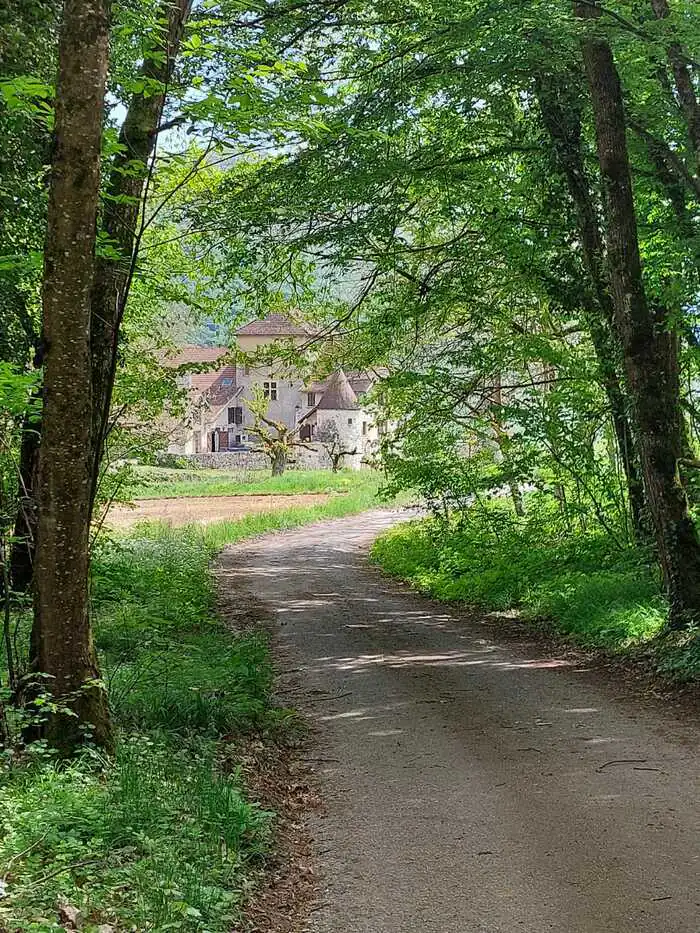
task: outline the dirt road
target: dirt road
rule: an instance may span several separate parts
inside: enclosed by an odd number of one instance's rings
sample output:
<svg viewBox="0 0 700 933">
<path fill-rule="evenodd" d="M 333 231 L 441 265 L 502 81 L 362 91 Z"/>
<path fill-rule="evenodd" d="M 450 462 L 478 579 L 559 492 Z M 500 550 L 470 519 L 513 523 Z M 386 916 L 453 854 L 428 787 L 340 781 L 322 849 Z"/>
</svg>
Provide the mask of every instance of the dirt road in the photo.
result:
<svg viewBox="0 0 700 933">
<path fill-rule="evenodd" d="M 624 688 L 532 646 L 495 643 L 487 626 L 467 621 L 387 580 L 366 564 L 364 552 L 374 536 L 396 518 L 379 512 L 269 537 L 224 555 L 221 582 L 230 589 L 242 587 L 264 600 L 279 622 L 284 680 L 317 727 L 316 767 L 321 775 L 326 813 L 313 825 L 325 887 L 308 929 L 320 933 L 695 933 L 700 930 L 700 828 L 698 820 L 698 731 L 627 695 Z"/>
</svg>

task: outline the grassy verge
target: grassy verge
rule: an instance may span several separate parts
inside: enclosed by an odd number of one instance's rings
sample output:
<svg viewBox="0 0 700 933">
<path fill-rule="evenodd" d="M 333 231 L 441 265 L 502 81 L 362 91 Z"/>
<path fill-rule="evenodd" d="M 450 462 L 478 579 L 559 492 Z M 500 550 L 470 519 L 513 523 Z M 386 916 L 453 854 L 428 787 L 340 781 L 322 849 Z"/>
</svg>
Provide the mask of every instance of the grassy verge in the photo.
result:
<svg viewBox="0 0 700 933">
<path fill-rule="evenodd" d="M 700 645 L 696 632 L 675 639 L 660 638 L 666 614 L 658 577 L 640 551 L 632 548 L 621 549 L 603 535 L 567 536 L 556 532 L 541 515 L 522 522 L 517 522 L 498 505 L 447 526 L 433 518 L 402 525 L 387 532 L 375 544 L 371 556 L 384 570 L 413 584 L 417 589 L 441 600 L 462 602 L 489 611 L 517 609 L 521 617 L 530 621 L 545 620 L 576 643 L 616 652 L 642 651 L 652 655 L 659 672 L 680 680 L 700 678 Z"/>
<path fill-rule="evenodd" d="M 254 515 L 240 521 L 177 529 L 145 524 L 124 538 L 103 543 L 94 558 L 96 638 L 119 732 L 117 752 L 111 761 L 90 750 L 70 765 L 57 763 L 39 744 L 20 762 L 7 758 L 0 774 L 0 860 L 3 876 L 0 904 L 0 930 L 58 931 L 60 904 L 80 909 L 83 930 L 94 933 L 101 924 L 141 931 L 229 931 L 239 919 L 243 902 L 258 877 L 269 845 L 273 817 L 248 799 L 240 774 L 221 767 L 224 737 L 277 731 L 289 718 L 271 702 L 272 673 L 267 642 L 263 634 L 234 634 L 215 617 L 210 562 L 219 547 L 257 534 L 360 511 L 374 504 L 376 482 L 317 506 Z"/>
<path fill-rule="evenodd" d="M 373 475 L 368 471 L 341 471 L 335 474 L 328 470 L 287 470 L 282 476 L 272 477 L 269 470 L 241 470 L 235 471 L 213 470 L 183 470 L 154 467 L 133 467 L 119 493 L 120 499 L 127 500 L 154 497 L 188 497 L 230 495 L 280 495 L 289 494 L 347 492 L 373 481 Z"/>
</svg>

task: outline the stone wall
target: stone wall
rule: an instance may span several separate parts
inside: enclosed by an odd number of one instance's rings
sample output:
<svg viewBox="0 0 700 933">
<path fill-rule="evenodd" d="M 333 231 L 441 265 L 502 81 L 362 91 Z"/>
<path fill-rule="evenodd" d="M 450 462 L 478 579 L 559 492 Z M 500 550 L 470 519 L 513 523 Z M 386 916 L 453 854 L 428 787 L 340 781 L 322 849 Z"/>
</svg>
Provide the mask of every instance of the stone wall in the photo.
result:
<svg viewBox="0 0 700 933">
<path fill-rule="evenodd" d="M 241 451 L 209 452 L 197 454 L 183 454 L 177 455 L 177 459 L 190 465 L 195 468 L 208 469 L 237 470 L 250 470 L 271 469 L 270 460 L 262 454 L 254 451 L 239 450 Z M 294 458 L 296 462 L 288 464 L 288 469 L 330 469 L 330 463 L 324 451 L 317 452 L 300 449 L 294 452 Z"/>
</svg>

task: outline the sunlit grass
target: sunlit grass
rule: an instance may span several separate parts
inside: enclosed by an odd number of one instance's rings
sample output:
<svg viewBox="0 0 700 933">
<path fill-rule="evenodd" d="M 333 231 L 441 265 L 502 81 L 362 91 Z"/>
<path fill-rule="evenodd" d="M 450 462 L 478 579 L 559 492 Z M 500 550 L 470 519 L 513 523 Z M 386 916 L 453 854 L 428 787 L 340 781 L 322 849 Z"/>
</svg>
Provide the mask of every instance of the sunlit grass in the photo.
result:
<svg viewBox="0 0 700 933">
<path fill-rule="evenodd" d="M 345 470 L 335 473 L 329 470 L 301 470 L 289 469 L 280 476 L 273 477 L 269 470 L 179 470 L 165 467 L 131 467 L 127 480 L 119 489 L 119 499 L 123 501 L 136 500 L 142 498 L 168 498 L 237 495 L 294 495 L 308 493 L 348 492 L 375 482 L 375 474 L 368 470 Z"/>
<path fill-rule="evenodd" d="M 96 640 L 119 734 L 117 753 L 112 761 L 92 753 L 68 766 L 56 764 L 45 749 L 33 747 L 30 760 L 19 766 L 8 759 L 0 775 L 0 869 L 7 879 L 7 895 L 0 900 L 0 930 L 60 931 L 57 906 L 61 900 L 81 910 L 84 930 L 95 930 L 99 924 L 142 931 L 178 930 L 223 933 L 234 928 L 269 845 L 271 818 L 248 799 L 240 775 L 221 772 L 218 762 L 222 736 L 276 732 L 289 718 L 288 712 L 276 709 L 271 699 L 272 673 L 267 639 L 263 632 L 233 633 L 216 617 L 210 564 L 220 547 L 264 533 L 358 512 L 377 504 L 378 478 L 371 473 L 344 494 L 335 493 L 323 504 L 260 513 L 238 520 L 174 528 L 158 523 L 143 524 L 123 536 L 100 539 L 92 564 Z"/>
<path fill-rule="evenodd" d="M 501 520 L 497 506 L 481 516 L 476 511 L 465 520 L 450 525 L 430 519 L 397 526 L 380 537 L 372 551 L 373 558 L 386 571 L 412 583 L 418 589 L 441 600 L 460 602 L 489 611 L 517 609 L 522 619 L 547 622 L 579 644 L 618 652 L 643 650 L 652 653 L 660 670 L 679 679 L 691 679 L 700 675 L 700 643 L 696 632 L 669 640 L 664 631 L 667 610 L 657 570 L 644 553 L 632 547 L 622 549 L 604 534 L 566 535 L 552 528 L 537 515 L 530 521 Z"/>
</svg>

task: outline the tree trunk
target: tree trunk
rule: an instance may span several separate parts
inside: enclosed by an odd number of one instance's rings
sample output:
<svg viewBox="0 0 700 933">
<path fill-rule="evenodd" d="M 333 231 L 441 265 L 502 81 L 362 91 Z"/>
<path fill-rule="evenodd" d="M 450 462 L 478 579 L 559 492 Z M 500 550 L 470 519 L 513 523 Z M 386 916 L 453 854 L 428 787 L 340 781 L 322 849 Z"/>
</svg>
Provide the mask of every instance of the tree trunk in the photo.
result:
<svg viewBox="0 0 700 933">
<path fill-rule="evenodd" d="M 13 590 L 19 593 L 28 592 L 33 581 L 35 549 L 37 530 L 37 511 L 35 498 L 37 490 L 41 423 L 41 418 L 26 414 L 23 426 L 20 451 L 18 509 L 13 531 L 13 539 L 10 556 L 10 577 Z"/>
<path fill-rule="evenodd" d="M 60 44 L 55 119 L 55 146 L 49 195 L 43 291 L 44 401 L 39 473 L 39 515 L 35 575 L 35 617 L 33 640 L 36 650 L 35 669 L 56 704 L 43 729 L 50 743 L 68 754 L 89 735 L 101 745 L 110 745 L 111 733 L 106 694 L 100 682 L 91 631 L 88 593 L 91 449 L 90 300 L 93 278 L 100 175 L 102 124 L 109 46 L 109 22 L 107 0 L 65 0 Z"/>
<path fill-rule="evenodd" d="M 277 451 L 273 454 L 272 461 L 272 475 L 277 476 L 282 475 L 285 471 L 287 463 L 286 453 L 283 451 Z"/>
<path fill-rule="evenodd" d="M 169 24 L 165 39 L 141 68 L 141 77 L 163 84 L 163 94 L 134 94 L 118 139 L 123 149 L 114 159 L 108 182 L 108 198 L 105 205 L 104 228 L 122 254 L 119 259 L 97 259 L 93 285 L 91 337 L 93 380 L 93 457 L 91 469 L 91 508 L 96 494 L 117 364 L 117 339 L 131 279 L 132 261 L 137 235 L 137 227 L 149 162 L 155 146 L 169 82 L 185 25 L 191 9 L 191 0 L 179 0 L 175 4 L 165 3 L 163 9 Z M 18 514 L 12 549 L 12 586 L 20 592 L 27 591 L 32 579 L 36 536 L 35 526 L 39 438 L 42 423 L 39 418 L 35 431 L 23 436 L 21 458 L 24 507 Z M 132 174 L 135 165 L 141 168 Z"/>
<path fill-rule="evenodd" d="M 668 346 L 667 321 L 654 316 L 648 303 L 643 282 L 630 167 L 628 156 L 622 90 L 610 45 L 604 38 L 591 33 L 583 41 L 583 56 L 592 99 L 604 196 L 608 264 L 615 325 L 623 351 L 625 369 L 637 434 L 647 499 L 654 523 L 659 554 L 670 607 L 669 628 L 683 629 L 700 619 L 700 541 L 689 513 L 686 495 L 680 480 L 678 467 L 683 451 L 682 417 L 676 365 Z M 599 8 L 576 3 L 576 14 L 587 18 L 600 12 Z"/>
<path fill-rule="evenodd" d="M 667 54 L 670 66 L 673 73 L 676 92 L 680 106 L 686 119 L 689 140 L 694 154 L 696 168 L 696 172 L 700 172 L 700 105 L 696 94 L 691 70 L 681 44 L 677 41 L 671 41 L 667 49 Z M 660 20 L 669 19 L 671 12 L 667 0 L 651 0 L 651 5 L 656 18 Z"/>
<path fill-rule="evenodd" d="M 91 499 L 93 504 L 98 485 L 100 464 L 108 428 L 111 400 L 118 359 L 118 338 L 132 277 L 139 219 L 152 156 L 155 148 L 169 85 L 192 0 L 165 0 L 161 7 L 162 17 L 167 22 L 162 41 L 145 59 L 139 74 L 148 84 L 147 93 L 133 94 L 119 137 L 120 152 L 114 158 L 108 180 L 103 219 L 104 231 L 119 254 L 118 258 L 97 258 L 93 288 L 91 336 L 93 410 L 92 432 L 93 440 L 92 456 Z M 154 85 L 162 87 L 157 93 L 152 92 Z"/>
<path fill-rule="evenodd" d="M 581 119 L 576 102 L 556 80 L 538 80 L 538 99 L 542 116 L 577 213 L 583 259 L 593 292 L 590 308 L 583 308 L 597 361 L 601 382 L 607 398 L 619 454 L 625 475 L 633 532 L 638 541 L 647 538 L 645 499 L 642 481 L 638 466 L 638 451 L 628 415 L 628 405 L 618 371 L 621 353 L 614 332 L 613 312 L 604 260 L 604 250 L 594 201 L 581 149 Z"/>
<path fill-rule="evenodd" d="M 504 473 L 516 516 L 521 517 L 525 516 L 524 500 L 518 479 L 513 473 L 508 464 L 508 449 L 511 443 L 511 439 L 504 427 L 501 420 L 501 410 L 503 402 L 502 383 L 501 373 L 494 376 L 494 383 L 491 398 L 493 405 L 489 407 L 490 425 L 493 432 L 497 453 L 500 458 L 500 462 L 504 469 Z"/>
</svg>

